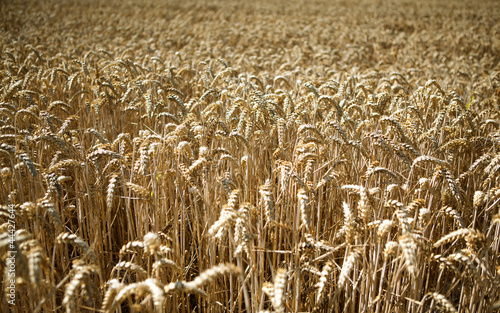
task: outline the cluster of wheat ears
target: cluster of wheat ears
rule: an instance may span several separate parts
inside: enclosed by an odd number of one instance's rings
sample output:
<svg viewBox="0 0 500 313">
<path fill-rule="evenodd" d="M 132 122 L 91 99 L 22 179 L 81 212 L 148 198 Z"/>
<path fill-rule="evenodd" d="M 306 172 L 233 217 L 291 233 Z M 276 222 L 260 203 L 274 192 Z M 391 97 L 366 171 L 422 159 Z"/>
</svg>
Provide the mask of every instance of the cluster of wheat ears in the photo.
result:
<svg viewBox="0 0 500 313">
<path fill-rule="evenodd" d="M 10 1 L 0 3 L 0 263 L 2 311 L 33 312 L 431 312 L 494 312 L 500 298 L 500 174 L 500 43 L 499 2 L 494 1 L 438 3 L 430 2 L 328 1 L 272 3 L 264 2 L 124 2 L 91 0 L 87 1 Z M 12 297 L 10 255 L 15 254 L 15 302 Z"/>
</svg>

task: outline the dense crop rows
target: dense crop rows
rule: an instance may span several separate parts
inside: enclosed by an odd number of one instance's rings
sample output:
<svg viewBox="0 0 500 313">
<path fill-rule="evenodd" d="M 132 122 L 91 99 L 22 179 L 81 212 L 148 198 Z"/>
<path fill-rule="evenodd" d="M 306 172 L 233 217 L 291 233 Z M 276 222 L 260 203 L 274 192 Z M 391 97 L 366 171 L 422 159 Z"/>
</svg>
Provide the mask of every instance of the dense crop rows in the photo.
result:
<svg viewBox="0 0 500 313">
<path fill-rule="evenodd" d="M 493 1 L 443 3 L 363 0 L 351 5 L 349 1 L 223 2 L 86 1 L 9 1 L 0 3 L 0 265 L 3 311 L 132 312 L 453 312 L 491 312 L 499 307 L 500 185 L 500 3 Z"/>
</svg>

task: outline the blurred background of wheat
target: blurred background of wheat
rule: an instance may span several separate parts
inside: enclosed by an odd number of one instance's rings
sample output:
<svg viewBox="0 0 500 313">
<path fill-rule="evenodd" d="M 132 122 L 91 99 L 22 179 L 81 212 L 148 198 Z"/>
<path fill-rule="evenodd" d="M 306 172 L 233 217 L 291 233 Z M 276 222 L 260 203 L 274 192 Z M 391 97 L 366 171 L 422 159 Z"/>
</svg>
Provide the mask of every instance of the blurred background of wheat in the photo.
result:
<svg viewBox="0 0 500 313">
<path fill-rule="evenodd" d="M 91 1 L 3 1 L 0 5 L 0 183 L 0 271 L 2 278 L 1 311 L 30 312 L 264 312 L 492 312 L 498 306 L 499 290 L 500 112 L 500 3 L 496 1 L 454 1 L 448 4 L 431 1 L 289 1 L 277 3 L 224 1 L 195 2 Z M 16 253 L 15 307 L 10 304 L 9 250 Z M 12 223 L 16 231 L 12 242 L 9 236 Z"/>
</svg>

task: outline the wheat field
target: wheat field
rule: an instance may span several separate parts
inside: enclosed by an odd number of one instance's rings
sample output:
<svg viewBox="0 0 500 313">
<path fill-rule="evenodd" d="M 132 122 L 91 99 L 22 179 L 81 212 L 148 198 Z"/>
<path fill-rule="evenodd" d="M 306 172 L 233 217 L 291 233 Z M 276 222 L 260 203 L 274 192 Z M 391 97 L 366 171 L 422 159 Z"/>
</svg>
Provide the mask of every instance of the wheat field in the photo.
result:
<svg viewBox="0 0 500 313">
<path fill-rule="evenodd" d="M 358 312 L 495 312 L 500 306 L 500 2 L 494 0 L 437 2 L 433 1 L 360 0 L 270 1 L 51 1 L 13 0 L 0 2 L 0 263 L 2 312 Z"/>
</svg>

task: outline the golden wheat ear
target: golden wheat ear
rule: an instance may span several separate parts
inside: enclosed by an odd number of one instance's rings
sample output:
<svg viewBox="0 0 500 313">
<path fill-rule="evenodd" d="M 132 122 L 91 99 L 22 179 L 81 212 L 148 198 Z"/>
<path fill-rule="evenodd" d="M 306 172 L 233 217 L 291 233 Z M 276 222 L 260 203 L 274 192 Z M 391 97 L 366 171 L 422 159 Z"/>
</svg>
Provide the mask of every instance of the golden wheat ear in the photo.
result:
<svg viewBox="0 0 500 313">
<path fill-rule="evenodd" d="M 450 313 L 458 313 L 458 312 L 455 307 L 444 295 L 434 292 L 425 295 L 421 302 L 424 303 L 426 299 L 430 299 L 433 305 L 437 304 L 443 312 Z"/>
<path fill-rule="evenodd" d="M 67 286 L 65 292 L 62 304 L 66 309 L 68 313 L 76 311 L 77 305 L 77 296 L 79 288 L 86 289 L 86 296 L 90 296 L 95 292 L 91 289 L 96 287 L 95 286 L 92 281 L 91 274 L 97 272 L 97 267 L 90 265 L 83 265 L 84 263 L 77 259 L 74 263 L 75 265 L 72 271 L 74 273 L 73 277 Z"/>
<path fill-rule="evenodd" d="M 155 308 L 160 311 L 163 305 L 165 298 L 165 293 L 163 289 L 159 283 L 154 279 L 150 278 L 142 282 L 135 283 L 122 287 L 118 288 L 118 291 L 111 304 L 108 312 L 114 312 L 122 302 L 129 298 L 134 294 L 138 295 L 151 294 Z"/>
<path fill-rule="evenodd" d="M 179 281 L 170 283 L 164 286 L 165 293 L 168 294 L 172 293 L 176 291 L 178 292 L 180 291 L 190 293 L 195 293 L 203 296 L 207 296 L 207 293 L 200 288 L 207 284 L 212 282 L 219 277 L 230 274 L 238 275 L 242 274 L 240 268 L 235 265 L 231 264 L 220 264 L 203 272 L 193 280 L 189 282 L 183 281 Z"/>
<path fill-rule="evenodd" d="M 71 244 L 78 247 L 82 250 L 84 256 L 88 256 L 90 257 L 92 261 L 96 262 L 97 258 L 95 254 L 90 248 L 87 243 L 83 241 L 84 240 L 74 234 L 66 233 L 61 233 L 56 239 L 57 243 Z"/>
<path fill-rule="evenodd" d="M 274 283 L 270 283 L 268 282 L 264 283 L 262 287 L 262 291 L 270 297 L 272 305 L 277 312 L 284 312 L 284 297 L 285 289 L 287 281 L 287 272 L 284 268 L 279 268 L 275 274 Z"/>
</svg>

